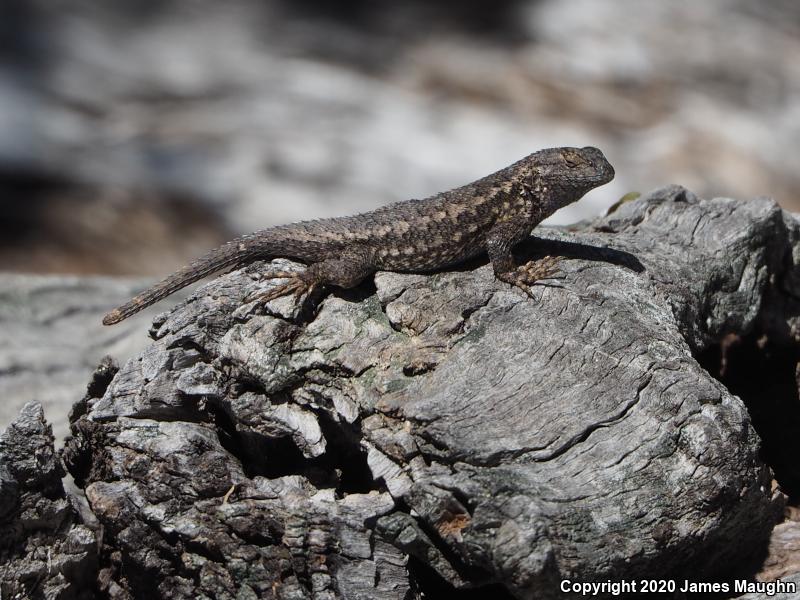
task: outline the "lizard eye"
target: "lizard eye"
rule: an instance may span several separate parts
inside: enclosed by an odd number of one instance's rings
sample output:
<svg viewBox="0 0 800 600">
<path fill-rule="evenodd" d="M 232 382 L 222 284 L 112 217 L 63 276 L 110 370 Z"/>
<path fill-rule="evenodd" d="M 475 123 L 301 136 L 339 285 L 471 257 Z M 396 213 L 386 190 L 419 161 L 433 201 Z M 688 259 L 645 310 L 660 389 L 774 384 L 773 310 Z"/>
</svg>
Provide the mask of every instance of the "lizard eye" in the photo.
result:
<svg viewBox="0 0 800 600">
<path fill-rule="evenodd" d="M 579 154 L 574 152 L 564 152 L 562 155 L 566 163 L 570 168 L 574 168 L 584 166 L 588 164 L 586 160 Z"/>
</svg>

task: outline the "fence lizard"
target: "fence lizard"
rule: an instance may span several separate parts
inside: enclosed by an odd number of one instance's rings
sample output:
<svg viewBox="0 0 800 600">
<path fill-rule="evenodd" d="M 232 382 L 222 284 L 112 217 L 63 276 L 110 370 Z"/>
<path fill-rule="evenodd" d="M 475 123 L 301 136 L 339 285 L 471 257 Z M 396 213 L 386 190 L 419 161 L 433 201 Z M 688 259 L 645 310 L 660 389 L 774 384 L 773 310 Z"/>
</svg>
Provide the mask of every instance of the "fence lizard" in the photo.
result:
<svg viewBox="0 0 800 600">
<path fill-rule="evenodd" d="M 520 288 L 530 294 L 530 285 L 557 273 L 557 258 L 551 256 L 519 266 L 514 264 L 512 248 L 528 236 L 534 227 L 557 210 L 580 199 L 586 192 L 613 179 L 614 170 L 601 151 L 593 147 L 575 148 L 564 147 L 538 151 L 499 171 L 467 185 L 420 200 L 400 201 L 372 211 L 352 216 L 306 221 L 266 229 L 237 238 L 208 253 L 106 315 L 102 322 L 107 325 L 115 324 L 201 278 L 226 268 L 238 267 L 255 260 L 281 257 L 299 260 L 309 266 L 302 272 L 274 272 L 271 277 L 288 279 L 259 298 L 263 302 L 292 293 L 299 296 L 318 286 L 330 284 L 349 289 L 377 270 L 412 272 L 434 271 L 463 261 L 483 252 L 487 252 L 497 278 Z"/>
</svg>

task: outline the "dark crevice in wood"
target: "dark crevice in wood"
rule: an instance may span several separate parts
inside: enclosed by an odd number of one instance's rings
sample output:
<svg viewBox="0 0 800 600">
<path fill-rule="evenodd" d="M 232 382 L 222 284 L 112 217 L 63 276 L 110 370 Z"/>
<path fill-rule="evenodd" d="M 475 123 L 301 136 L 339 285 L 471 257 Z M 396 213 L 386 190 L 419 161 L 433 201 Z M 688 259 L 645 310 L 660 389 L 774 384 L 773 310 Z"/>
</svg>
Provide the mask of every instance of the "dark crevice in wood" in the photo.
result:
<svg viewBox="0 0 800 600">
<path fill-rule="evenodd" d="M 431 567 L 414 556 L 409 556 L 408 567 L 413 590 L 422 598 L 440 599 L 449 598 L 456 600 L 482 600 L 489 598 L 496 600 L 513 600 L 514 596 L 503 586 L 499 584 L 494 584 L 458 589 L 446 581 Z"/>
<path fill-rule="evenodd" d="M 414 517 L 415 521 L 420 530 L 427 536 L 428 540 L 441 554 L 447 561 L 448 565 L 454 570 L 463 581 L 473 582 L 476 586 L 480 586 L 482 582 L 490 582 L 492 577 L 490 572 L 478 565 L 466 565 L 456 551 L 444 541 L 435 527 L 424 519 Z M 430 568 L 430 577 L 425 580 L 436 589 L 437 581 L 455 593 L 456 589 L 439 575 L 434 569 Z M 397 507 L 399 511 L 411 514 L 413 509 L 403 500 L 397 500 Z M 408 556 L 410 560 L 421 560 L 412 553 Z M 409 562 L 409 572 L 413 573 L 411 562 Z M 428 597 L 436 598 L 441 597 L 434 594 Z M 409 548 L 401 548 L 404 552 L 408 552 Z"/>
<path fill-rule="evenodd" d="M 374 480 L 366 460 L 366 454 L 358 444 L 361 437 L 359 426 L 336 422 L 324 411 L 314 412 L 327 443 L 325 454 L 312 458 L 305 457 L 290 436 L 271 438 L 258 433 L 237 431 L 234 422 L 226 412 L 211 402 L 209 406 L 214 416 L 220 442 L 227 451 L 239 458 L 246 475 L 250 478 L 261 476 L 272 479 L 289 475 L 302 475 L 308 478 L 316 488 L 336 488 L 337 494 L 364 493 L 374 490 L 384 491 L 383 484 Z"/>
<path fill-rule="evenodd" d="M 751 417 L 753 424 L 762 441 L 761 455 L 763 460 L 774 470 L 776 480 L 794 505 L 800 502 L 800 470 L 796 459 L 800 454 L 800 396 L 798 392 L 798 380 L 800 360 L 800 345 L 790 345 L 783 343 L 774 343 L 766 336 L 758 332 L 744 336 L 729 335 L 720 343 L 710 347 L 696 356 L 698 362 L 731 391 L 743 400 Z"/>
<path fill-rule="evenodd" d="M 373 490 L 385 491 L 383 483 L 373 479 L 372 473 L 368 465 L 366 452 L 360 447 L 360 440 L 363 439 L 358 423 L 351 425 L 341 422 L 335 422 L 327 411 L 316 411 L 320 427 L 327 442 L 327 450 L 321 459 L 327 459 L 329 467 L 339 473 L 337 489 L 337 494 L 362 493 L 367 493 Z"/>
</svg>

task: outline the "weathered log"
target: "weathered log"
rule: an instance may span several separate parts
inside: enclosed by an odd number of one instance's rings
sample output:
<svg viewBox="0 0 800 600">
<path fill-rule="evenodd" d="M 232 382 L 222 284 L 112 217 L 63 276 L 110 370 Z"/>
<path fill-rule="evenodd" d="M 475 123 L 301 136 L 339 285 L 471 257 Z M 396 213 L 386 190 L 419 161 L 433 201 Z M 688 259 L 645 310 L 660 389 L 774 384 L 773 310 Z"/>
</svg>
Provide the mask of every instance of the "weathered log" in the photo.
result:
<svg viewBox="0 0 800 600">
<path fill-rule="evenodd" d="M 41 406 L 31 403 L 23 407 L 20 415 L 0 437 L 0 598 L 49 598 L 68 599 L 93 598 L 97 573 L 97 539 L 94 530 L 83 524 L 78 509 L 67 495 L 62 484 L 64 473 L 55 451 L 51 427 L 46 424 Z"/>
<path fill-rule="evenodd" d="M 744 403 L 720 382 L 755 349 L 794 349 L 800 291 L 800 224 L 770 201 L 699 200 L 682 188 L 669 187 L 623 205 L 608 217 L 567 230 L 544 230 L 522 252 L 565 254 L 559 287 L 539 286 L 533 299 L 495 279 L 488 265 L 477 263 L 429 276 L 378 273 L 373 284 L 293 303 L 286 297 L 262 306 L 244 300 L 269 287 L 268 265 L 257 264 L 214 280 L 153 325 L 153 344 L 118 370 L 107 361 L 71 417 L 74 437 L 66 446 L 65 460 L 104 530 L 100 582 L 111 597 L 143 597 L 412 598 L 453 589 L 521 598 L 561 598 L 561 582 L 672 578 L 718 581 L 755 574 L 781 506 Z M 797 448 L 764 445 L 783 489 L 796 496 L 797 468 L 784 458 Z M 755 395 L 744 400 L 761 403 L 762 435 L 769 441 L 769 403 L 784 407 L 782 436 L 798 423 L 790 399 Z M 765 373 L 764 389 L 771 389 L 775 373 Z"/>
</svg>

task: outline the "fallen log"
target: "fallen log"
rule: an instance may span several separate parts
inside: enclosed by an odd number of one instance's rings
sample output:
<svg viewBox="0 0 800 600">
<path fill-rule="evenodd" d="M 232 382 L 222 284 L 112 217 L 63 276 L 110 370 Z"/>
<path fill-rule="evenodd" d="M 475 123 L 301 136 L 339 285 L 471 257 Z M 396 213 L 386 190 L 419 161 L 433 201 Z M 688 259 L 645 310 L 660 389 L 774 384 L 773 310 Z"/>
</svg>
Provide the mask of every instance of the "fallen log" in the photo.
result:
<svg viewBox="0 0 800 600">
<path fill-rule="evenodd" d="M 533 298 L 494 279 L 490 266 L 477 262 L 432 275 L 378 273 L 373 283 L 299 302 L 283 297 L 264 306 L 244 301 L 269 287 L 268 265 L 257 263 L 214 280 L 153 324 L 151 346 L 119 368 L 107 360 L 70 418 L 74 437 L 66 444 L 64 459 L 103 530 L 98 583 L 113 597 L 408 598 L 456 593 L 521 598 L 560 598 L 572 583 L 649 579 L 723 581 L 755 575 L 785 498 L 773 487 L 770 464 L 783 491 L 795 498 L 800 489 L 791 431 L 798 426 L 797 385 L 781 397 L 762 394 L 795 377 L 769 353 L 796 352 L 800 291 L 800 225 L 772 201 L 701 200 L 673 185 L 624 204 L 604 218 L 567 229 L 544 229 L 520 250 L 522 255 L 561 254 L 564 278 L 551 286 L 537 286 Z M 722 382 L 746 380 L 747 357 L 761 352 L 775 369 L 737 398 Z M 299 268 L 285 260 L 273 267 Z"/>
</svg>

